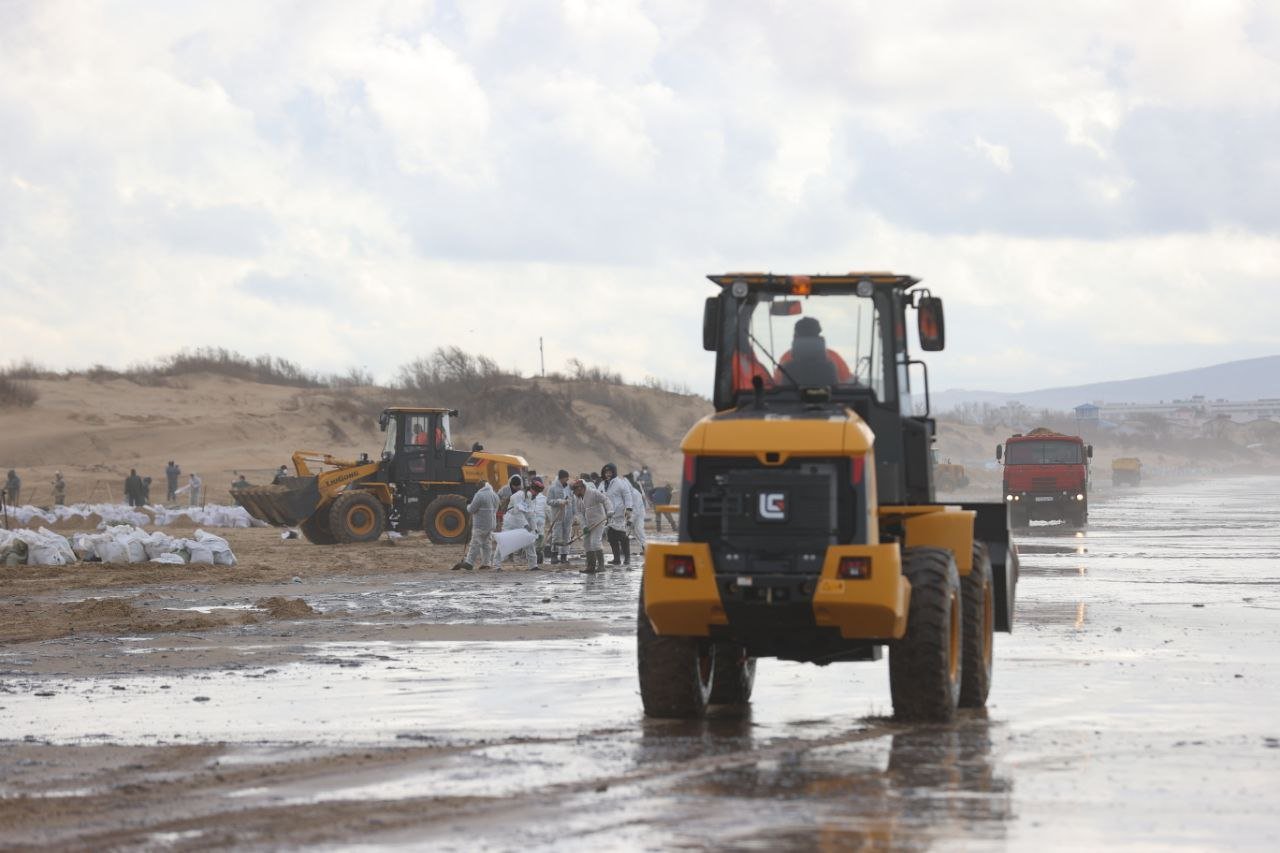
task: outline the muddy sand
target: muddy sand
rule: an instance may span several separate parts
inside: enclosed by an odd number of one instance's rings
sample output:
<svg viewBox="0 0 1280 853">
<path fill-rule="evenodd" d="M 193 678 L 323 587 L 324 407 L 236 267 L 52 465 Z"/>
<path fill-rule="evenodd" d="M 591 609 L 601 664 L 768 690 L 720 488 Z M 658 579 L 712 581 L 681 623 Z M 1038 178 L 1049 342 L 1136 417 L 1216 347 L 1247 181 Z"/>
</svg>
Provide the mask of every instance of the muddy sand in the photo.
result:
<svg viewBox="0 0 1280 853">
<path fill-rule="evenodd" d="M 690 723 L 644 719 L 637 694 L 633 635 L 639 572 L 613 571 L 593 578 L 569 571 L 470 573 L 448 572 L 459 551 L 412 539 L 398 544 L 321 548 L 259 530 L 229 532 L 242 564 L 234 569 L 138 566 L 6 571 L 9 607 L 26 608 L 12 630 L 43 639 L 7 639 L 0 649 L 0 845 L 20 849 L 290 849 L 302 846 L 466 850 L 739 849 L 1276 849 L 1280 842 L 1274 791 L 1280 783 L 1280 638 L 1273 618 L 1280 609 L 1280 478 L 1256 478 L 1136 489 L 1097 504 L 1086 530 L 1038 524 L 1018 536 L 1023 559 L 1016 632 L 996 638 L 996 676 L 988 709 L 963 712 L 952 726 L 892 722 L 885 662 L 819 667 L 762 660 L 751 705 Z"/>
</svg>

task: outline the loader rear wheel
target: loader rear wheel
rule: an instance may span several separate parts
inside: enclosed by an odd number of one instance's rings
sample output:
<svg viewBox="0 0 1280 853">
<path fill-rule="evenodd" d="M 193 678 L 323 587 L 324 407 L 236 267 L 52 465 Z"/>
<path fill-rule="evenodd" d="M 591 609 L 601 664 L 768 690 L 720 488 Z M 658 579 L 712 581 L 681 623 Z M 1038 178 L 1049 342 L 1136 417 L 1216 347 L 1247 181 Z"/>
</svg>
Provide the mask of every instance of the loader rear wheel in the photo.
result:
<svg viewBox="0 0 1280 853">
<path fill-rule="evenodd" d="M 469 533 L 469 520 L 467 512 L 468 501 L 460 495 L 440 495 L 431 501 L 424 511 L 423 527 L 428 537 L 436 544 L 461 544 L 467 541 Z"/>
<path fill-rule="evenodd" d="M 988 548 L 984 543 L 975 541 L 973 545 L 973 567 L 970 573 L 960 579 L 963 615 L 963 655 L 959 707 L 985 707 L 992 680 L 994 631 L 994 589 Z"/>
<path fill-rule="evenodd" d="M 709 703 L 715 676 L 715 644 L 704 638 L 690 637 L 658 636 L 644 611 L 644 592 L 642 583 L 637 618 L 637 651 L 639 682 L 643 707 L 647 716 L 661 718 L 693 719 L 704 716 Z"/>
<path fill-rule="evenodd" d="M 937 722 L 947 722 L 953 719 L 958 705 L 963 663 L 963 616 L 958 572 L 951 552 L 944 549 L 917 547 L 903 550 L 903 572 L 912 586 L 905 636 L 890 643 L 890 688 L 895 715 L 898 719 Z"/>
<path fill-rule="evenodd" d="M 344 543 L 356 543 L 376 540 L 383 532 L 385 520 L 385 511 L 381 503 L 369 493 L 361 491 L 348 491 L 339 496 L 334 502 L 329 513 L 329 527 L 337 541 Z"/>
<path fill-rule="evenodd" d="M 745 647 L 737 644 L 722 642 L 715 644 L 714 654 L 715 664 L 709 700 L 709 704 L 724 705 L 745 705 L 750 701 L 756 669 L 756 658 L 748 656 Z"/>
<path fill-rule="evenodd" d="M 327 510 L 321 510 L 301 522 L 299 526 L 304 537 L 311 543 L 321 545 L 334 545 L 337 541 L 328 526 L 328 515 Z"/>
</svg>

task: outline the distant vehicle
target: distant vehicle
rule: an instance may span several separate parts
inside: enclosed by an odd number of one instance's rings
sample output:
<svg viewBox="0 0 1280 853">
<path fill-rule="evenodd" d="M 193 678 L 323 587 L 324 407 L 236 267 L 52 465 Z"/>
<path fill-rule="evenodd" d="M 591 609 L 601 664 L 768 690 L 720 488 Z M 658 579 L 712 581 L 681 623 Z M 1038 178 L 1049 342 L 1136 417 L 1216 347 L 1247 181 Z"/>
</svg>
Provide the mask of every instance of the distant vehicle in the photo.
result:
<svg viewBox="0 0 1280 853">
<path fill-rule="evenodd" d="M 1133 457 L 1122 457 L 1114 460 L 1112 464 L 1112 481 L 1114 486 L 1131 485 L 1135 486 L 1140 485 L 1142 464 L 1139 458 Z"/>
<path fill-rule="evenodd" d="M 1064 435 L 1045 428 L 1037 428 L 1024 435 L 1017 433 L 996 449 L 996 459 L 1004 464 L 1003 487 L 1005 501 L 1010 505 L 1010 525 L 1024 528 L 1033 520 L 1063 521 L 1078 526 L 1085 526 L 1088 516 L 1089 461 L 1094 450 L 1078 436 Z"/>
<path fill-rule="evenodd" d="M 968 487 L 970 481 L 963 465 L 949 461 L 935 464 L 934 475 L 935 490 L 941 493 L 951 493 Z"/>
</svg>

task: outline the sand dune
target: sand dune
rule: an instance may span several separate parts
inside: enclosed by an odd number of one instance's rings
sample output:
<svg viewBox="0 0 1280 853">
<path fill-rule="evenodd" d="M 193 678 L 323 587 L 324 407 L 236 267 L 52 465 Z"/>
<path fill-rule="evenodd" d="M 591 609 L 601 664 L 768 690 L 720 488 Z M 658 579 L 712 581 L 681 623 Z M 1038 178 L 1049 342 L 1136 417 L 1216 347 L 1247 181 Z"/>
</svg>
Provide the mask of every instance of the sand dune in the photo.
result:
<svg viewBox="0 0 1280 853">
<path fill-rule="evenodd" d="M 13 466 L 23 479 L 23 502 L 51 503 L 53 473 L 61 469 L 68 482 L 68 501 L 122 499 L 122 484 L 131 467 L 153 478 L 152 499 L 164 498 L 164 468 L 169 458 L 205 479 L 209 501 L 230 502 L 226 492 L 237 470 L 261 483 L 298 448 L 351 457 L 365 451 L 376 457 L 384 442 L 375 418 L 382 405 L 414 402 L 386 388 L 306 389 L 249 382 L 208 373 L 166 379 L 161 385 L 140 385 L 126 379 L 96 381 L 82 376 L 30 381 L 40 396 L 34 407 L 0 411 L 0 472 Z M 541 473 L 563 467 L 573 472 L 597 470 L 604 461 L 614 461 L 623 469 L 648 464 L 660 480 L 678 481 L 680 470 L 679 441 L 690 425 L 711 408 L 704 399 L 644 388 L 614 386 L 610 393 L 649 408 L 658 427 L 645 434 L 608 406 L 575 399 L 531 430 L 528 424 L 500 418 L 473 422 L 464 415 L 455 426 L 455 446 L 466 447 L 479 440 L 489 450 L 521 453 Z M 439 400 L 436 405 L 459 405 L 452 400 Z M 527 387 L 541 380 L 521 380 Z"/>
</svg>

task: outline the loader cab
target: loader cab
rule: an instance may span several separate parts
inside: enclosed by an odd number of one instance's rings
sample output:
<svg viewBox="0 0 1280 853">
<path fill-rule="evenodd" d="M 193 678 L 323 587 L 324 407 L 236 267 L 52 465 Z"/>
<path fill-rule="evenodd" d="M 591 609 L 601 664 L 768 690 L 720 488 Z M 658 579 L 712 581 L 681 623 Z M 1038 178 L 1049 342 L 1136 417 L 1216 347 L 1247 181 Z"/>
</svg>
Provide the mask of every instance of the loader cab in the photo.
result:
<svg viewBox="0 0 1280 853">
<path fill-rule="evenodd" d="M 920 288 L 916 278 L 885 273 L 852 273 L 845 275 L 783 276 L 761 273 L 733 273 L 708 277 L 722 288 L 720 294 L 707 300 L 704 316 L 704 348 L 717 353 L 714 393 L 714 406 L 720 413 L 739 412 L 744 416 L 836 417 L 850 408 L 875 432 L 877 497 L 881 504 L 921 504 L 934 502 L 932 450 L 936 426 L 929 410 L 927 368 L 908 351 L 908 309 L 914 309 L 917 342 L 924 351 L 942 350 L 945 338 L 941 300 Z"/>
<path fill-rule="evenodd" d="M 397 483 L 420 482 L 460 482 L 462 478 L 462 466 L 470 454 L 452 449 L 451 418 L 459 415 L 456 409 L 424 408 L 393 408 L 384 410 L 379 419 L 379 426 L 386 434 L 382 458 L 388 466 L 389 479 Z"/>
</svg>

